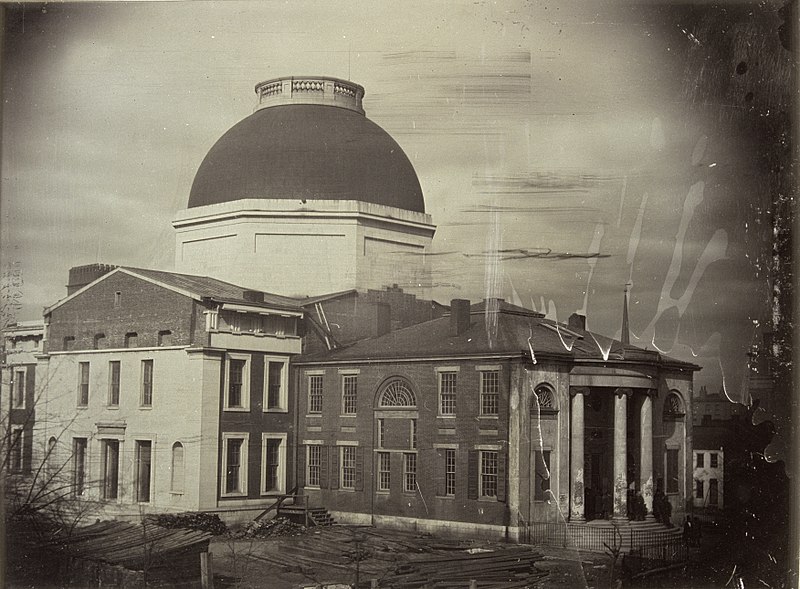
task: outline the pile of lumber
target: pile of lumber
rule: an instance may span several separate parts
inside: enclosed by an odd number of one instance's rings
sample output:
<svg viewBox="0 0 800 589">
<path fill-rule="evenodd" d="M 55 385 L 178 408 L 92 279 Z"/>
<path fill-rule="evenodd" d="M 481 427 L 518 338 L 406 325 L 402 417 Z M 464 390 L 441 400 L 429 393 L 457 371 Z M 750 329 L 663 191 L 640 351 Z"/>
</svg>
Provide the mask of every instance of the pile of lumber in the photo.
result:
<svg viewBox="0 0 800 589">
<path fill-rule="evenodd" d="M 475 553 L 454 553 L 410 559 L 407 563 L 397 566 L 393 574 L 386 575 L 380 585 L 397 589 L 412 589 L 425 587 L 433 589 L 460 588 L 469 587 L 471 581 L 475 581 L 478 588 L 508 589 L 529 587 L 546 576 L 547 572 L 536 568 L 535 563 L 542 558 L 541 554 L 533 551 L 530 547 L 514 546 L 494 549 Z"/>
</svg>

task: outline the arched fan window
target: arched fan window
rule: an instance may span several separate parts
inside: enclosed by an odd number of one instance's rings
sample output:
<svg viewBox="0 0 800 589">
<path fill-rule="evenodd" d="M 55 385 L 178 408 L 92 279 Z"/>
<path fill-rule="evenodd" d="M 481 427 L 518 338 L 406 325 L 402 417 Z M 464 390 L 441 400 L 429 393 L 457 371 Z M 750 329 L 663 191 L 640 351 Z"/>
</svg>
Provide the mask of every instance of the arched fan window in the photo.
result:
<svg viewBox="0 0 800 589">
<path fill-rule="evenodd" d="M 684 415 L 683 405 L 681 399 L 677 393 L 671 392 L 665 400 L 663 414 L 665 418 L 670 418 L 680 417 Z"/>
<path fill-rule="evenodd" d="M 384 388 L 379 399 L 379 407 L 385 408 L 388 407 L 416 407 L 416 399 L 414 393 L 405 381 L 399 379 L 390 381 Z"/>
<path fill-rule="evenodd" d="M 540 409 L 553 410 L 555 409 L 555 400 L 553 390 L 549 385 L 541 384 L 536 387 L 535 390 L 536 395 Z"/>
</svg>

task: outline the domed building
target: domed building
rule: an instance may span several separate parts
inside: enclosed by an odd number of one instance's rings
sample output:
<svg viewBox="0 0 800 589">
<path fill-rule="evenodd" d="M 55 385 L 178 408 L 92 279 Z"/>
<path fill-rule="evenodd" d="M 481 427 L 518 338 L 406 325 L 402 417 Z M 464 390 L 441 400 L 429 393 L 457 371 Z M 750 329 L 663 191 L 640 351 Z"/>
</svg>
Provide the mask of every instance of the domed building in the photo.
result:
<svg viewBox="0 0 800 589">
<path fill-rule="evenodd" d="M 351 289 L 363 290 L 395 284 L 420 296 L 425 294 L 429 271 L 425 259 L 435 228 L 426 212 L 422 191 L 412 164 L 396 141 L 382 128 L 365 117 L 362 102 L 364 87 L 342 79 L 319 77 L 284 77 L 263 82 L 254 87 L 259 100 L 255 112 L 225 133 L 209 151 L 196 173 L 186 210 L 180 212 L 173 224 L 176 231 L 176 271 L 185 273 L 209 275 L 251 288 L 296 296 L 310 296 Z"/>
</svg>

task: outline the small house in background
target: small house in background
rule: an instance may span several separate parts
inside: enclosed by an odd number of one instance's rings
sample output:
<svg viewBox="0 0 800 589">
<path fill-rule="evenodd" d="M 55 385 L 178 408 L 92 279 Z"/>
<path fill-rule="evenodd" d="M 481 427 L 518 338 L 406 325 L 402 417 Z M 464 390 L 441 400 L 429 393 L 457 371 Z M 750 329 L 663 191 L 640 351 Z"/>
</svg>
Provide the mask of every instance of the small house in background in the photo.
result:
<svg viewBox="0 0 800 589">
<path fill-rule="evenodd" d="M 51 447 L 50 460 L 76 497 L 96 503 L 96 511 L 104 517 L 138 516 L 143 512 L 215 511 L 232 518 L 260 509 L 273 496 L 288 492 L 292 470 L 292 420 L 288 382 L 288 360 L 301 351 L 302 308 L 292 299 L 246 289 L 211 278 L 136 268 L 91 266 L 71 270 L 71 294 L 45 311 L 45 345 L 38 361 L 38 375 L 49 383 L 37 408 L 37 438 Z"/>
</svg>

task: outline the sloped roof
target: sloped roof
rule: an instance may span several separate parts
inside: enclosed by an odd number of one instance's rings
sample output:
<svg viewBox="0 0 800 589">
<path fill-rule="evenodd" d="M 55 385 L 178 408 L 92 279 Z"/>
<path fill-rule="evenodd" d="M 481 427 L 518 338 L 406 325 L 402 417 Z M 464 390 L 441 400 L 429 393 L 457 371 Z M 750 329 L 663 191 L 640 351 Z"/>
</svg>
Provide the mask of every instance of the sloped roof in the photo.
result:
<svg viewBox="0 0 800 589">
<path fill-rule="evenodd" d="M 450 317 L 446 316 L 391 332 L 382 336 L 361 340 L 348 346 L 331 351 L 297 358 L 299 363 L 329 361 L 405 359 L 427 357 L 458 357 L 482 355 L 507 356 L 513 357 L 523 354 L 569 360 L 603 361 L 665 364 L 692 370 L 700 369 L 696 365 L 667 357 L 656 351 L 645 350 L 584 330 L 561 324 L 545 318 L 542 314 L 500 301 L 497 310 L 486 312 L 486 303 L 473 304 L 470 309 L 470 327 L 461 334 L 455 336 L 450 334 Z"/>
</svg>

